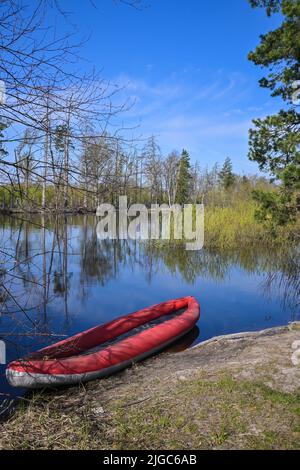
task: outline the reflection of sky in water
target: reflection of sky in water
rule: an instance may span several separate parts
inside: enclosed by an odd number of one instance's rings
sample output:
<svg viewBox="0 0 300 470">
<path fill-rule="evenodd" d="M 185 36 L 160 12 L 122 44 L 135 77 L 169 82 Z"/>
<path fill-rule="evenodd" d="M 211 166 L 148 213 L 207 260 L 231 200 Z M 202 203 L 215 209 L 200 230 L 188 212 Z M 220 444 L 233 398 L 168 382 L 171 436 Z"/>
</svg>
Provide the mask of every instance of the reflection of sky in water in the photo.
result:
<svg viewBox="0 0 300 470">
<path fill-rule="evenodd" d="M 157 248 L 138 243 L 97 240 L 94 217 L 79 216 L 68 220 L 67 234 L 68 240 L 66 244 L 66 228 L 63 221 L 59 222 L 57 231 L 45 231 L 46 256 L 36 256 L 31 263 L 20 265 L 22 269 L 17 272 L 19 279 L 14 279 L 12 287 L 18 295 L 18 302 L 28 306 L 39 306 L 28 313 L 31 319 L 39 324 L 39 332 L 69 335 L 146 306 L 173 298 L 189 295 L 194 295 L 201 304 L 200 333 L 194 342 L 202 341 L 216 335 L 242 331 L 256 330 L 286 323 L 294 318 L 296 312 L 288 302 L 283 306 L 284 288 L 293 299 L 297 285 L 297 269 L 294 273 L 296 261 L 292 256 L 292 268 L 275 253 L 254 252 L 238 254 L 210 253 L 206 251 L 187 253 L 181 248 Z M 13 257 L 17 251 L 20 260 L 42 252 L 43 233 L 40 229 L 24 224 L 20 226 L 15 221 L 13 227 L 6 218 L 0 233 L 1 246 Z M 8 360 L 23 355 L 29 350 L 38 349 L 49 342 L 58 341 L 58 337 L 40 337 L 6 336 Z M 12 315 L 3 314 L 0 318 L 0 337 L 4 338 L 6 333 L 27 333 L 32 327 L 28 319 L 24 325 L 24 313 Z M 282 279 L 281 289 L 274 283 L 270 283 L 268 291 L 264 286 L 268 274 L 276 272 Z M 49 287 L 47 293 L 38 285 L 24 283 L 19 277 L 33 280 L 43 284 L 45 278 Z M 44 298 L 48 298 L 46 308 L 42 307 Z M 2 385 L 0 389 L 2 393 L 6 387 Z M 68 290 L 64 290 L 64 284 L 68 285 Z M 1 365 L 1 376 L 5 369 Z M 12 264 L 6 258 L 7 266 Z M 55 229 L 52 222 L 50 228 Z"/>
</svg>

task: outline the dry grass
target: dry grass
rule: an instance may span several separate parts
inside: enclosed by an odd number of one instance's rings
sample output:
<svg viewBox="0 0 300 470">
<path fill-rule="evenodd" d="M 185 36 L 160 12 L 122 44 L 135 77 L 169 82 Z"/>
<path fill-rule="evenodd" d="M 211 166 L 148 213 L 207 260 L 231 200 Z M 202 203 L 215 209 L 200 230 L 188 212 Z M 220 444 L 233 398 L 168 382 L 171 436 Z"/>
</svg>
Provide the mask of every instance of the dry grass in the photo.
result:
<svg viewBox="0 0 300 470">
<path fill-rule="evenodd" d="M 240 381 L 227 374 L 221 374 L 213 380 L 198 372 L 193 379 L 180 380 L 175 384 L 158 383 L 153 389 L 152 395 L 141 400 L 139 390 L 135 390 L 120 399 L 113 400 L 105 405 L 105 410 L 94 400 L 79 407 L 66 399 L 62 401 L 47 397 L 36 395 L 29 405 L 23 406 L 8 423 L 2 425 L 0 443 L 1 449 L 190 449 L 298 449 L 300 440 L 300 395 L 275 391 L 260 382 Z"/>
</svg>

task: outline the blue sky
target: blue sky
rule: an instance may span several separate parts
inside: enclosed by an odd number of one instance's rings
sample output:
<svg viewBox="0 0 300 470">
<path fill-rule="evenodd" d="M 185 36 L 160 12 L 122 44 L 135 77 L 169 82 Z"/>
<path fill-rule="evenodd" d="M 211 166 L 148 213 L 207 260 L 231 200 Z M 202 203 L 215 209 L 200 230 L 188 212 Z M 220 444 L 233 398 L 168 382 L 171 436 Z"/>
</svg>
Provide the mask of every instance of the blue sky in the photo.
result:
<svg viewBox="0 0 300 470">
<path fill-rule="evenodd" d="M 81 51 L 81 56 L 88 61 L 85 66 L 94 65 L 102 70 L 102 75 L 113 83 L 124 86 L 121 99 L 129 98 L 134 104 L 121 118 L 126 126 L 140 125 L 136 135 L 156 134 L 164 153 L 177 149 L 187 148 L 193 161 L 197 159 L 204 166 L 212 166 L 215 161 L 222 162 L 227 155 L 232 158 L 235 170 L 246 174 L 258 172 L 257 166 L 247 160 L 247 137 L 252 118 L 264 116 L 278 110 L 280 103 L 269 96 L 269 92 L 259 88 L 258 81 L 264 72 L 247 60 L 247 53 L 259 43 L 259 35 L 277 27 L 280 22 L 279 15 L 268 19 L 263 9 L 252 10 L 247 0 L 144 0 L 144 8 L 140 11 L 122 4 L 116 6 L 112 0 L 96 0 L 92 3 L 87 0 L 60 0 L 63 8 L 72 12 L 68 21 L 77 25 L 81 34 L 90 34 L 90 38 Z"/>
</svg>

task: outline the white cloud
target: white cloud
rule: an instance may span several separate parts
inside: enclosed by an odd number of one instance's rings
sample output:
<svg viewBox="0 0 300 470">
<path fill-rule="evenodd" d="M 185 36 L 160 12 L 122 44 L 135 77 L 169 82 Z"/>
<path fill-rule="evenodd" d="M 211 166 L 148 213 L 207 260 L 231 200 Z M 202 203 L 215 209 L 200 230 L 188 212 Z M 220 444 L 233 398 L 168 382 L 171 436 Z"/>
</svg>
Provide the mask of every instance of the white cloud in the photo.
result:
<svg viewBox="0 0 300 470">
<path fill-rule="evenodd" d="M 184 147 L 189 149 L 196 159 L 199 152 L 215 157 L 222 161 L 227 154 L 237 161 L 243 159 L 245 168 L 249 170 L 249 163 L 246 156 L 247 148 L 248 130 L 251 126 L 251 120 L 262 112 L 263 108 L 255 104 L 256 83 L 249 82 L 246 77 L 238 73 L 225 74 L 223 70 L 219 70 L 204 77 L 203 71 L 199 69 L 187 68 L 182 71 L 176 72 L 162 80 L 132 78 L 124 74 L 118 77 L 115 82 L 124 87 L 123 96 L 135 100 L 135 104 L 122 118 L 132 124 L 140 122 L 139 131 L 146 137 L 151 134 L 157 135 L 163 151 L 169 151 L 175 148 L 180 149 Z"/>
</svg>

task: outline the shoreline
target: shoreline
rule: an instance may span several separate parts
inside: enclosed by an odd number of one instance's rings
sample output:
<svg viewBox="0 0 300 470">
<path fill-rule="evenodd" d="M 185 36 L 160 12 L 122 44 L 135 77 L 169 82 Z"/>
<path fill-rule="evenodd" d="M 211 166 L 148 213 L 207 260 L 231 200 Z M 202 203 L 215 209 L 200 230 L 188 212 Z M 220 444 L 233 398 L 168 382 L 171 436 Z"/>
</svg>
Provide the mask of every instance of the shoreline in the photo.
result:
<svg viewBox="0 0 300 470">
<path fill-rule="evenodd" d="M 127 449 L 180 449 L 197 448 L 201 449 L 278 448 L 300 448 L 300 366 L 292 365 L 293 343 L 300 340 L 300 322 L 294 322 L 287 325 L 254 332 L 238 333 L 212 338 L 182 352 L 174 353 L 166 352 L 151 358 L 108 378 L 64 389 L 31 393 L 6 422 L 0 424 L 0 449 L 12 448 L 49 449 L 80 448 Z M 60 429 L 61 439 L 56 439 L 56 429 Z"/>
<path fill-rule="evenodd" d="M 94 209 L 78 208 L 78 209 L 71 210 L 73 209 L 67 210 L 56 210 L 48 209 L 44 210 L 40 209 L 33 210 L 13 209 L 0 209 L 0 214 L 3 215 L 25 214 L 30 214 L 51 215 L 77 215 L 94 214 L 96 213 L 96 209 Z"/>
</svg>

